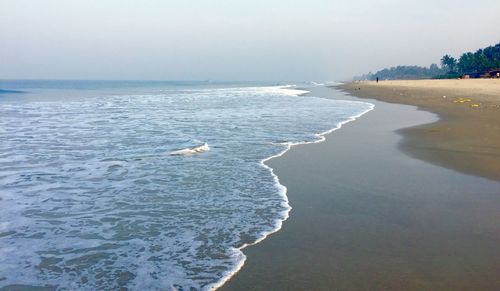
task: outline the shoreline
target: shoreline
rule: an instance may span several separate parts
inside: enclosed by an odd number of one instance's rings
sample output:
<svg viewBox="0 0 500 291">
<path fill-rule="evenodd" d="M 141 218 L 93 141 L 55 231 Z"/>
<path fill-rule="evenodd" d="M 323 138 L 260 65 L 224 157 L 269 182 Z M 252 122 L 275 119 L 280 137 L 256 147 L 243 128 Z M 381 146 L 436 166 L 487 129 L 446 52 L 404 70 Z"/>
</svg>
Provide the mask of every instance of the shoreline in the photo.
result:
<svg viewBox="0 0 500 291">
<path fill-rule="evenodd" d="M 445 287 L 442 276 L 435 276 L 440 280 L 421 283 L 422 279 L 417 276 L 408 281 L 393 278 L 399 270 L 407 270 L 409 266 L 395 268 L 384 262 L 396 260 L 395 265 L 404 264 L 397 259 L 407 254 L 381 256 L 381 265 L 374 266 L 370 263 L 372 259 L 363 257 L 352 260 L 360 252 L 372 251 L 371 256 L 377 256 L 380 251 L 380 241 L 399 233 L 392 230 L 379 234 L 373 233 L 371 224 L 378 223 L 380 209 L 369 204 L 360 204 L 350 196 L 359 197 L 358 188 L 364 189 L 363 195 L 369 197 L 376 191 L 376 196 L 364 199 L 388 198 L 384 188 L 379 180 L 390 179 L 379 168 L 380 159 L 368 152 L 379 149 L 384 152 L 382 161 L 392 164 L 385 171 L 400 174 L 402 165 L 415 164 L 419 166 L 409 171 L 429 178 L 429 173 L 436 173 L 437 177 L 457 181 L 452 192 L 462 193 L 460 189 L 483 191 L 484 199 L 499 202 L 498 198 L 492 194 L 500 188 L 500 184 L 454 172 L 412 159 L 399 151 L 396 146 L 401 137 L 392 131 L 377 131 L 376 134 L 390 137 L 390 143 L 383 138 L 376 138 L 381 146 L 369 147 L 370 150 L 359 150 L 368 147 L 362 144 L 352 144 L 353 139 L 359 141 L 359 132 L 368 133 L 373 130 L 373 123 L 382 122 L 387 127 L 396 129 L 425 123 L 435 120 L 432 114 L 416 110 L 404 105 L 391 105 L 376 101 L 382 108 L 365 115 L 356 122 L 349 123 L 339 131 L 325 135 L 325 142 L 304 146 L 293 147 L 277 159 L 268 162 L 288 190 L 288 198 L 292 207 L 291 214 L 281 230 L 256 245 L 245 249 L 247 260 L 244 267 L 230 279 L 220 290 L 301 290 L 305 288 L 317 290 L 329 290 L 337 288 L 344 290 L 356 290 L 383 286 L 388 290 L 396 290 L 403 287 L 410 290 L 418 290 L 424 287 Z M 367 210 L 339 214 L 335 211 L 326 213 L 321 208 L 339 208 L 343 213 L 346 200 L 360 208 L 369 208 L 374 216 L 364 224 L 357 223 L 365 218 Z M 401 116 L 426 116 L 422 117 L 409 117 L 410 121 L 400 122 L 395 126 L 383 118 L 392 108 L 396 108 Z M 369 275 L 369 280 L 359 280 L 360 270 L 366 271 L 373 266 L 372 273 L 382 273 L 390 279 Z M 451 194 L 443 191 L 441 183 L 432 182 L 422 185 L 446 197 Z M 338 242 L 347 237 L 353 247 L 364 245 L 360 250 L 340 251 L 336 247 L 345 248 L 346 244 Z M 451 235 L 446 240 L 461 229 L 451 231 L 444 228 L 438 235 L 433 232 L 428 241 L 432 241 L 442 233 Z M 393 181 L 391 185 L 404 192 L 409 187 L 403 182 Z M 488 260 L 490 254 L 481 257 L 486 265 L 500 266 L 500 262 Z M 391 219 L 375 227 L 391 229 L 395 222 Z M 441 217 L 445 212 L 432 213 L 446 222 L 462 217 Z M 409 244 L 415 244 L 415 238 L 411 237 L 411 241 L 391 246 L 404 249 Z M 477 273 L 487 277 L 493 276 L 480 264 Z M 473 285 L 485 287 L 498 286 L 492 279 L 485 284 Z M 335 91 L 328 88 L 312 89 L 321 91 L 321 96 Z M 414 193 L 405 193 L 401 199 L 417 199 Z M 382 210 L 398 212 L 400 207 L 389 207 Z M 364 101 L 341 94 L 339 98 Z M 492 247 L 487 241 L 491 252 L 499 252 L 498 247 Z M 354 178 L 352 174 L 363 177 L 361 183 Z M 348 272 L 341 267 L 346 264 L 352 267 Z M 468 280 L 458 280 L 457 287 Z M 491 211 L 485 211 L 483 215 L 493 215 Z M 353 219 L 345 219 L 344 215 L 352 215 Z M 409 184 L 413 184 L 415 179 L 410 176 Z M 470 197 L 461 193 L 465 201 Z M 426 204 L 436 202 L 423 199 Z M 496 231 L 500 229 L 495 225 L 490 225 Z M 337 195 L 343 191 L 350 195 Z M 447 253 L 444 249 L 435 254 Z M 367 235 L 371 239 L 359 239 Z M 468 278 L 461 274 L 457 278 Z M 407 264 L 412 265 L 412 261 L 408 259 Z M 427 215 L 417 219 L 427 219 Z M 462 264 L 460 271 L 467 266 Z M 487 242 L 479 241 L 476 245 Z M 456 247 L 451 249 L 456 253 Z"/>
<path fill-rule="evenodd" d="M 249 247 L 257 245 L 275 233 L 279 232 L 282 228 L 284 223 L 289 219 L 290 215 L 289 215 L 293 208 L 290 204 L 287 194 L 287 187 L 280 182 L 279 176 L 275 173 L 273 168 L 266 163 L 272 160 L 281 157 L 291 150 L 293 147 L 298 146 L 320 143 L 326 141 L 326 136 L 342 128 L 342 126 L 358 119 L 375 108 L 374 104 L 362 101 L 355 101 L 358 102 L 371 104 L 371 108 L 346 120 L 338 123 L 332 128 L 323 132 L 314 134 L 316 139 L 311 141 L 297 142 L 285 142 L 286 148 L 278 154 L 271 156 L 260 161 L 260 165 L 266 169 L 269 170 L 275 182 L 279 192 L 279 195 L 282 196 L 287 207 L 284 214 L 283 218 L 278 220 L 273 230 L 261 234 L 262 236 L 254 242 L 245 244 L 235 249 L 235 251 L 240 252 L 243 256 L 243 260 L 239 262 L 237 266 L 219 281 L 211 285 L 207 286 L 209 290 L 218 290 L 240 272 L 244 266 L 247 257 L 243 252 L 243 250 Z M 305 96 L 311 93 L 307 89 L 299 88 L 290 89 L 290 86 L 279 87 L 291 94 L 294 93 L 298 96 Z"/>
<path fill-rule="evenodd" d="M 357 82 L 333 86 L 359 98 L 373 98 L 385 102 L 417 106 L 420 109 L 434 113 L 441 117 L 438 121 L 431 123 L 408 128 L 403 128 L 398 131 L 404 138 L 400 144 L 400 149 L 407 154 L 418 159 L 461 172 L 500 181 L 500 80 L 494 79 L 471 79 L 467 80 L 409 80 L 405 81 Z"/>
</svg>

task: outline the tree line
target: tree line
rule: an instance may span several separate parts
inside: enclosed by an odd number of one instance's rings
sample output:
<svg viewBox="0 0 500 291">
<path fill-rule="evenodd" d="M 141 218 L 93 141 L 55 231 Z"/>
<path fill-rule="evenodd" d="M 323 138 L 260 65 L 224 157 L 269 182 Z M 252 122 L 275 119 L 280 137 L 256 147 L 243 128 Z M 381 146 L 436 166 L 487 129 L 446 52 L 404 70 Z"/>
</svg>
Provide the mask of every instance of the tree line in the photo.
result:
<svg viewBox="0 0 500 291">
<path fill-rule="evenodd" d="M 398 66 L 384 69 L 374 73 L 370 73 L 353 78 L 356 80 L 375 80 L 377 77 L 381 79 L 407 79 L 456 78 L 465 75 L 471 75 L 475 76 L 491 70 L 500 68 L 500 42 L 496 45 L 477 50 L 476 52 L 467 52 L 463 54 L 457 59 L 447 54 L 441 58 L 441 67 L 434 63 L 428 67 L 412 66 Z"/>
</svg>

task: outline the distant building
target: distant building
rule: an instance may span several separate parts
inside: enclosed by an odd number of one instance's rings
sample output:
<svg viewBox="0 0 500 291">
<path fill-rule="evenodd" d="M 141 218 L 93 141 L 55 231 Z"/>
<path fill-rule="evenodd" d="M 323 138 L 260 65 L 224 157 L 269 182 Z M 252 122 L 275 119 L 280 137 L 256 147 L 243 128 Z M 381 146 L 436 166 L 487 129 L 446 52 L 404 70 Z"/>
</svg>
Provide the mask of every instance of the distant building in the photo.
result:
<svg viewBox="0 0 500 291">
<path fill-rule="evenodd" d="M 500 78 L 500 68 L 496 69 L 490 70 L 486 72 L 482 75 L 481 74 L 481 78 Z"/>
<path fill-rule="evenodd" d="M 494 69 L 483 72 L 472 73 L 463 75 L 462 77 L 463 79 L 476 78 L 500 78 L 500 68 L 496 68 L 498 69 Z"/>
</svg>

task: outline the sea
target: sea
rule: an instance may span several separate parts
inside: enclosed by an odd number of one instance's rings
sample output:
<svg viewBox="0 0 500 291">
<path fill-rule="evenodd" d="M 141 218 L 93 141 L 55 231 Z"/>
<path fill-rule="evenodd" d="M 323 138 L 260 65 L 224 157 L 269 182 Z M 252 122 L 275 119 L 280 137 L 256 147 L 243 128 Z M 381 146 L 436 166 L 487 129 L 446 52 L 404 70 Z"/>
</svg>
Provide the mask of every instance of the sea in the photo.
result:
<svg viewBox="0 0 500 291">
<path fill-rule="evenodd" d="M 265 161 L 282 155 L 293 145 L 323 141 L 325 135 L 374 108 L 369 103 L 318 98 L 307 93 L 307 87 L 322 85 L 254 82 L 102 81 L 62 81 L 2 80 L 0 88 L 0 289 L 44 287 L 49 290 L 215 290 L 245 265 L 244 247 L 257 243 L 281 228 L 292 207 L 287 199 L 286 189 Z"/>
</svg>

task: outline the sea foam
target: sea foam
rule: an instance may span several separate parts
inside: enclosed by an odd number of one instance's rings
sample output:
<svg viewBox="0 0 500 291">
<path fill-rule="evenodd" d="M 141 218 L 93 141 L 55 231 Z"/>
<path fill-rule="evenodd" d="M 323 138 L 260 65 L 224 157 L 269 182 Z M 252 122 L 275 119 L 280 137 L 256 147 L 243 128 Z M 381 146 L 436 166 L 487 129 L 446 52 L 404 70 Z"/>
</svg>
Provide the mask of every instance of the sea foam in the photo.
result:
<svg viewBox="0 0 500 291">
<path fill-rule="evenodd" d="M 216 289 L 244 265 L 243 249 L 262 240 L 279 229 L 291 210 L 284 187 L 266 162 L 269 158 L 280 156 L 295 144 L 321 141 L 326 134 L 374 107 L 369 103 L 330 100 L 301 95 L 304 91 L 289 87 L 187 88 L 168 89 L 153 93 L 128 94 L 126 89 L 120 94 L 54 101 L 0 102 L 0 185 L 0 278 L 0 287 L 19 284 L 31 286 L 56 286 L 61 289 L 104 290 L 120 288 L 158 290 Z M 174 153 L 182 149 L 181 157 L 164 153 Z"/>
<path fill-rule="evenodd" d="M 191 148 L 187 148 L 179 150 L 174 151 L 169 154 L 171 155 L 184 155 L 186 156 L 195 154 L 202 153 L 206 152 L 210 150 L 209 146 L 206 142 L 202 145 Z"/>
</svg>

